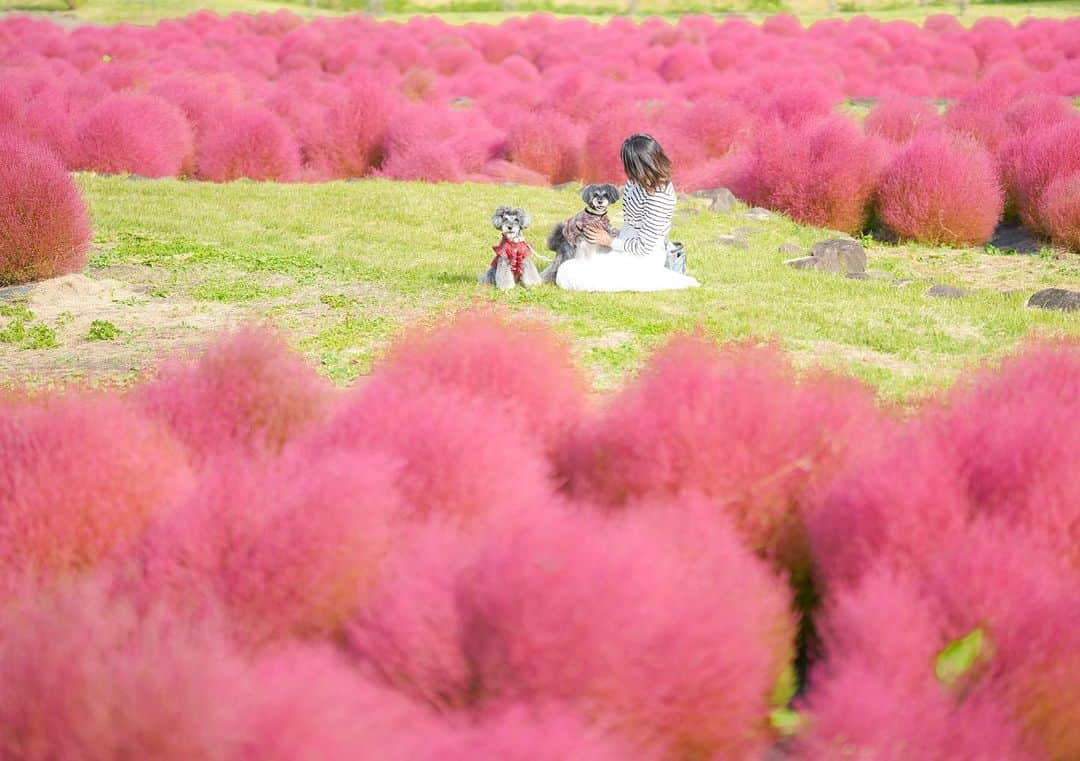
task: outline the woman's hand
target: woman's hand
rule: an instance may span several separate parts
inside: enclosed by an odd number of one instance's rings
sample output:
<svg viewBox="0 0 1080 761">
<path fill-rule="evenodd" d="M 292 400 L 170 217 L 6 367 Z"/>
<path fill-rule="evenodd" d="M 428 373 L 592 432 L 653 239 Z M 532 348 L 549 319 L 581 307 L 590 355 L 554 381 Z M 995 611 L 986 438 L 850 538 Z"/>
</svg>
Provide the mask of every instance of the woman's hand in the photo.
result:
<svg viewBox="0 0 1080 761">
<path fill-rule="evenodd" d="M 609 248 L 612 242 L 612 237 L 607 231 L 602 228 L 594 228 L 585 229 L 585 236 L 591 243 Z"/>
</svg>

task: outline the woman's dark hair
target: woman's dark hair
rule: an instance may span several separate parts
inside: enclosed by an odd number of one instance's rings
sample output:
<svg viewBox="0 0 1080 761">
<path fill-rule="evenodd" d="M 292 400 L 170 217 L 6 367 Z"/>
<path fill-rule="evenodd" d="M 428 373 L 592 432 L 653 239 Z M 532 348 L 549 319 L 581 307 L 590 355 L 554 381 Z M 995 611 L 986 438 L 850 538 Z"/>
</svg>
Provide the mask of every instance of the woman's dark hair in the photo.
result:
<svg viewBox="0 0 1080 761">
<path fill-rule="evenodd" d="M 627 177 L 649 192 L 663 189 L 672 180 L 672 169 L 670 160 L 660 145 L 651 135 L 640 133 L 629 136 L 624 142 L 621 149 L 621 158 Z"/>
</svg>

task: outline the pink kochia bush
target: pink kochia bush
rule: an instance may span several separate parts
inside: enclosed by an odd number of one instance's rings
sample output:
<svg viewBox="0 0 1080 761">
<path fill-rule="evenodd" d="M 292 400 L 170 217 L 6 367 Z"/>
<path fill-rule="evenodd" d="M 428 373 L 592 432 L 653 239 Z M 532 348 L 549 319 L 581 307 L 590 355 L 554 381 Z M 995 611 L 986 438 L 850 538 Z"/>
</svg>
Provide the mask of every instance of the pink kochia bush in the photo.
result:
<svg viewBox="0 0 1080 761">
<path fill-rule="evenodd" d="M 1039 216 L 1047 232 L 1056 243 L 1070 249 L 1080 251 L 1080 171 L 1073 174 L 1060 176 L 1048 184 L 1039 201 Z"/>
<path fill-rule="evenodd" d="M 446 387 L 473 396 L 489 405 L 493 413 L 515 421 L 521 431 L 539 439 L 549 451 L 553 451 L 586 414 L 585 379 L 573 362 L 567 345 L 547 326 L 522 320 L 512 320 L 508 314 L 495 311 L 474 310 L 461 313 L 451 320 L 430 328 L 418 328 L 407 333 L 394 345 L 385 361 L 377 370 L 380 381 L 406 387 Z"/>
<path fill-rule="evenodd" d="M 493 530 L 475 561 L 461 576 L 457 595 L 464 620 L 464 644 L 482 705 L 518 701 L 569 700 L 595 722 L 646 748 L 656 748 L 666 757 L 750 757 L 762 751 L 770 740 L 767 719 L 770 694 L 790 660 L 795 629 L 786 585 L 744 547 L 730 524 L 716 517 L 702 500 L 687 497 L 671 503 L 670 508 L 612 517 L 550 509 Z"/>
<path fill-rule="evenodd" d="M 45 149 L 10 136 L 0 136 L 0 286 L 28 282 L 80 270 L 85 263 L 91 232 L 87 209 L 78 189 L 59 161 Z"/>
<path fill-rule="evenodd" d="M 776 348 L 745 344 L 722 348 L 700 337 L 678 337 L 653 356 L 638 379 L 612 400 L 602 418 L 584 430 L 564 452 L 564 470 L 574 493 L 615 508 L 638 499 L 693 489 L 711 498 L 719 511 L 728 514 L 750 548 L 791 569 L 806 565 L 801 495 L 808 485 L 828 477 L 854 445 L 865 446 L 877 416 L 871 392 L 850 380 L 818 373 L 798 382 L 792 367 Z"/>
<path fill-rule="evenodd" d="M 177 355 L 166 360 L 153 380 L 133 391 L 135 403 L 149 415 L 164 422 L 199 461 L 218 452 L 239 448 L 252 453 L 277 453 L 291 439 L 329 414 L 335 400 L 333 388 L 286 345 L 282 337 L 268 329 L 255 326 L 245 326 L 232 333 L 223 334 L 195 360 Z"/>
<path fill-rule="evenodd" d="M 193 150 L 193 139 L 190 125 L 180 108 L 160 98 L 150 95 L 115 94 L 102 101 L 85 115 L 77 128 L 74 168 L 105 173 L 128 173 L 150 177 L 176 176 L 189 161 Z"/>
<path fill-rule="evenodd" d="M 1004 198 L 992 156 L 971 140 L 941 132 L 920 134 L 904 147 L 884 171 L 878 191 L 878 211 L 883 222 L 902 238 L 937 245 L 977 245 L 989 240 L 1003 212 Z"/>
<path fill-rule="evenodd" d="M 0 600 L 15 585 L 27 579 L 49 584 L 88 571 L 136 542 L 148 523 L 186 490 L 192 478 L 183 447 L 159 424 L 138 414 L 117 398 L 85 393 L 0 403 L 0 550 Z"/>
<path fill-rule="evenodd" d="M 940 125 L 941 120 L 936 111 L 929 103 L 915 98 L 901 97 L 884 98 L 867 116 L 864 125 L 867 132 L 881 136 L 897 143 L 905 143 L 921 132 L 932 129 Z"/>
<path fill-rule="evenodd" d="M 269 110 L 248 106 L 242 106 L 208 126 L 201 137 L 197 171 L 200 178 L 217 182 L 227 182 L 241 178 L 249 178 L 254 180 L 286 182 L 298 179 L 301 169 L 299 145 L 282 120 Z"/>
<path fill-rule="evenodd" d="M 402 510 L 395 480 L 399 473 L 381 457 L 340 453 L 319 457 L 296 447 L 277 460 L 267 464 L 239 456 L 222 455 L 204 470 L 200 483 L 188 499 L 153 525 L 137 555 L 141 571 L 141 591 L 152 599 L 166 598 L 187 609 L 199 611 L 208 598 L 222 604 L 238 639 L 254 647 L 292 637 L 307 638 L 335 635 L 372 591 L 391 543 L 393 521 Z"/>
<path fill-rule="evenodd" d="M 28 761 L 114 761 L 125 758 L 232 761 L 241 749 L 244 703 L 251 697 L 246 664 L 235 654 L 224 636 L 210 626 L 194 626 L 160 608 L 143 615 L 124 599 L 110 599 L 102 584 L 88 583 L 50 594 L 32 593 L 0 609 L 0 721 L 0 757 Z"/>
</svg>

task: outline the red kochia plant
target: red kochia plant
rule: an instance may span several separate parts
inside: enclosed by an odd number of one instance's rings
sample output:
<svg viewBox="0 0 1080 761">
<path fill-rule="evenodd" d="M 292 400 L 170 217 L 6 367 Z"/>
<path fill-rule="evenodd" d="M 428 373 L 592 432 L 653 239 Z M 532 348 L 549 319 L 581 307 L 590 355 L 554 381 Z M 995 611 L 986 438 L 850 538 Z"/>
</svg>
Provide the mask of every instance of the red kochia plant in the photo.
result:
<svg viewBox="0 0 1080 761">
<path fill-rule="evenodd" d="M 868 133 L 878 135 L 897 143 L 905 143 L 921 132 L 933 129 L 940 126 L 941 120 L 936 110 L 926 101 L 910 97 L 894 96 L 882 100 L 866 117 L 864 127 Z"/>
<path fill-rule="evenodd" d="M 320 376 L 276 334 L 265 328 L 248 326 L 220 337 L 195 361 L 178 356 L 166 361 L 154 379 L 134 392 L 136 401 L 148 414 L 165 422 L 198 459 L 238 447 L 252 453 L 275 453 L 305 428 L 324 419 L 329 413 L 334 400 L 334 391 L 327 381 Z"/>
<path fill-rule="evenodd" d="M 878 210 L 884 223 L 902 238 L 935 245 L 977 245 L 989 240 L 1003 212 L 1004 196 L 992 157 L 980 146 L 968 139 L 941 132 L 919 134 L 895 157 L 883 173 L 878 189 Z"/>
<path fill-rule="evenodd" d="M 732 519 L 752 548 L 786 565 L 799 565 L 804 559 L 801 501 L 806 486 L 829 475 L 858 440 L 876 416 L 871 391 L 850 381 L 824 375 L 797 382 L 793 369 L 777 349 L 740 345 L 722 348 L 700 337 L 678 337 L 655 355 L 639 378 L 612 401 L 603 418 L 566 450 L 563 466 L 573 491 L 608 505 L 621 505 L 638 497 L 675 494 L 684 489 L 696 490 L 710 497 Z"/>
<path fill-rule="evenodd" d="M 449 322 L 429 329 L 415 329 L 398 341 L 377 371 L 381 380 L 405 387 L 432 386 L 448 387 L 485 401 L 495 413 L 517 420 L 523 432 L 535 435 L 549 451 L 554 451 L 568 432 L 578 424 L 585 413 L 585 380 L 574 364 L 566 345 L 547 325 L 512 319 L 505 313 L 478 310 L 461 313 Z"/>
<path fill-rule="evenodd" d="M 1080 251 L 1080 171 L 1074 174 L 1061 176 L 1049 183 L 1039 202 L 1039 216 L 1045 228 L 1055 243 L 1076 251 Z"/>
<path fill-rule="evenodd" d="M 133 543 L 154 515 L 166 508 L 191 481 L 184 450 L 159 424 L 141 416 L 117 398 L 74 393 L 69 395 L 8 402 L 0 406 L 0 570 L 0 590 L 26 577 L 50 582 L 85 571 Z"/>
<path fill-rule="evenodd" d="M 1042 198 L 1048 187 L 1056 178 L 1080 173 L 1080 117 L 1075 117 L 1043 129 L 1033 129 L 1015 145 L 1006 170 L 1006 183 L 1014 194 L 1017 207 L 1022 221 L 1037 232 L 1048 235 L 1052 233 L 1042 214 Z"/>
<path fill-rule="evenodd" d="M 219 121 L 207 126 L 200 138 L 198 161 L 198 174 L 200 178 L 216 182 L 227 182 L 241 178 L 285 182 L 295 180 L 300 174 L 300 150 L 296 140 L 282 120 L 269 110 L 252 106 L 241 106 L 222 112 Z"/>
<path fill-rule="evenodd" d="M 397 109 L 396 100 L 388 87 L 372 82 L 361 82 L 347 91 L 341 99 L 331 103 L 325 114 L 323 128 L 319 133 L 318 141 L 312 150 L 314 163 L 333 178 L 362 177 L 382 162 L 386 131 Z"/>
<path fill-rule="evenodd" d="M 0 757 L 25 761 L 113 761 L 124 758 L 152 758 L 164 761 L 232 761 L 241 747 L 242 707 L 249 694 L 247 668 L 220 633 L 207 626 L 194 626 L 158 609 L 142 616 L 124 600 L 110 599 L 99 584 L 82 584 L 51 594 L 30 593 L 0 610 L 0 736 L 4 737 Z"/>
<path fill-rule="evenodd" d="M 876 142 L 863 136 L 855 125 L 845 119 L 835 117 L 804 124 L 798 127 L 784 127 L 774 123 L 759 130 L 749 168 L 749 200 L 753 203 L 782 211 L 801 222 L 853 233 L 860 231 L 866 223 L 872 196 L 884 158 L 881 148 Z"/>
<path fill-rule="evenodd" d="M 515 418 L 487 400 L 450 387 L 400 385 L 392 375 L 384 379 L 377 374 L 369 384 L 356 390 L 323 430 L 315 432 L 308 446 L 328 452 L 338 449 L 381 452 L 401 463 L 408 476 L 399 482 L 411 516 L 418 519 L 437 518 L 463 525 L 525 505 L 542 504 L 552 497 L 540 446 L 519 429 Z"/>
<path fill-rule="evenodd" d="M 434 716 L 395 692 L 368 684 L 339 653 L 327 646 L 296 645 L 262 656 L 255 665 L 253 677 L 258 689 L 244 708 L 248 718 L 243 752 L 235 758 L 239 761 L 407 761 L 424 758 L 433 741 L 446 733 Z"/>
<path fill-rule="evenodd" d="M 85 263 L 91 233 L 87 208 L 75 184 L 56 158 L 45 149 L 9 136 L 0 136 L 0 286 L 33 281 L 80 270 Z"/>
<path fill-rule="evenodd" d="M 393 481 L 400 474 L 382 458 L 349 453 L 314 455 L 299 447 L 272 462 L 256 462 L 241 454 L 222 455 L 203 471 L 201 481 L 191 497 L 153 526 L 137 554 L 143 573 L 143 591 L 152 599 L 166 599 L 198 612 L 207 598 L 221 601 L 238 639 L 253 647 L 293 637 L 318 637 L 336 634 L 374 587 L 391 539 L 391 523 L 401 511 L 400 498 Z"/>
<path fill-rule="evenodd" d="M 171 103 L 153 95 L 116 94 L 107 98 L 86 113 L 76 131 L 74 168 L 106 173 L 129 173 L 150 177 L 176 176 L 190 159 L 193 149 L 192 130 L 183 112 Z"/>
<path fill-rule="evenodd" d="M 476 562 L 462 575 L 458 596 L 465 622 L 465 645 L 483 702 L 566 700 L 596 721 L 646 748 L 657 745 L 668 758 L 711 757 L 750 758 L 770 743 L 768 724 L 769 695 L 791 658 L 794 625 L 787 586 L 743 546 L 733 528 L 699 499 L 682 498 L 669 506 L 611 518 L 587 512 L 538 511 L 525 520 L 508 521 L 490 534 Z"/>
<path fill-rule="evenodd" d="M 578 177 L 583 134 L 566 117 L 554 112 L 526 116 L 511 127 L 507 136 L 506 154 L 508 159 L 517 164 L 545 175 L 551 183 L 563 183 Z"/>
</svg>

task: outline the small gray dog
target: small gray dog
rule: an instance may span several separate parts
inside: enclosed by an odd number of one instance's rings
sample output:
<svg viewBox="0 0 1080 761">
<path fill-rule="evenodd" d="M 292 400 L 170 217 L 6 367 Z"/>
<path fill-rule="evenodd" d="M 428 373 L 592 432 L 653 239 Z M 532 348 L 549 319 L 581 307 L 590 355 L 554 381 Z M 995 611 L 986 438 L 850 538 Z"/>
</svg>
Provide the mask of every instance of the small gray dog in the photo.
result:
<svg viewBox="0 0 1080 761">
<path fill-rule="evenodd" d="M 532 223 L 529 214 L 523 209 L 504 206 L 499 206 L 492 217 L 492 225 L 503 234 L 499 244 L 493 247 L 495 255 L 487 272 L 479 278 L 479 282 L 495 286 L 499 290 L 512 289 L 518 281 L 527 288 L 539 285 L 542 281 L 533 259 L 534 251 L 524 238 L 522 231 Z"/>
<path fill-rule="evenodd" d="M 589 241 L 585 233 L 591 229 L 603 229 L 613 236 L 618 232 L 611 226 L 607 213 L 609 206 L 619 200 L 620 194 L 617 188 L 610 184 L 591 184 L 584 187 L 581 192 L 581 198 L 586 204 L 584 209 L 574 216 L 553 228 L 547 240 L 547 247 L 555 253 L 554 261 L 540 274 L 544 282 L 555 282 L 558 269 L 567 260 L 577 258 L 588 258 L 598 251 L 599 247 Z"/>
</svg>

